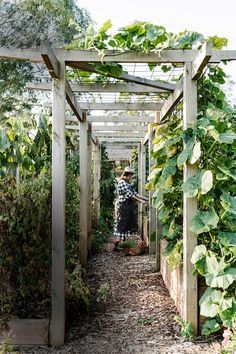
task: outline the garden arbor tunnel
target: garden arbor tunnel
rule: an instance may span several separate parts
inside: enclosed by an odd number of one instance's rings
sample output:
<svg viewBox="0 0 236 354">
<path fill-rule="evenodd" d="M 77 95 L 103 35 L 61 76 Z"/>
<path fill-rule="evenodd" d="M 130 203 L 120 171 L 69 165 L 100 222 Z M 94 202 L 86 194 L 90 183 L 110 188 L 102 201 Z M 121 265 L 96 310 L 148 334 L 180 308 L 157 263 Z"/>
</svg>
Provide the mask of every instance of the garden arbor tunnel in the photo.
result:
<svg viewBox="0 0 236 354">
<path fill-rule="evenodd" d="M 44 41 L 38 49 L 16 49 L 0 48 L 0 57 L 9 59 L 28 60 L 32 62 L 45 62 L 52 79 L 52 83 L 28 83 L 28 89 L 52 90 L 52 120 L 53 124 L 52 133 L 52 313 L 50 335 L 50 343 L 55 346 L 64 344 L 65 324 L 65 167 L 65 129 L 69 129 L 80 135 L 80 263 L 85 267 L 87 262 L 87 256 L 91 248 L 90 232 L 91 228 L 91 176 L 92 146 L 93 144 L 94 174 L 94 191 L 93 198 L 96 216 L 98 219 L 100 207 L 99 203 L 100 151 L 101 143 L 107 144 L 109 154 L 111 159 L 129 158 L 129 151 L 124 145 L 134 145 L 138 147 L 139 174 L 139 192 L 143 194 L 145 181 L 146 152 L 145 144 L 149 144 L 149 163 L 150 169 L 154 162 L 151 158 L 152 142 L 155 132 L 155 126 L 148 123 L 162 124 L 169 116 L 181 100 L 183 101 L 183 128 L 194 127 L 197 117 L 197 81 L 207 63 L 218 63 L 223 60 L 236 60 L 236 51 L 228 50 L 213 50 L 207 41 L 200 50 L 163 50 L 161 54 L 153 52 L 146 53 L 136 52 L 117 53 L 113 51 L 106 51 L 103 62 L 124 63 L 128 66 L 132 64 L 132 74 L 122 74 L 116 82 L 108 84 L 94 83 L 70 83 L 66 78 L 66 67 L 83 70 L 96 73 L 95 63 L 99 63 L 101 59 L 96 51 L 53 49 Z M 197 210 L 197 198 L 187 198 L 184 194 L 183 213 L 183 292 L 182 315 L 184 319 L 191 322 L 198 329 L 198 288 L 197 277 L 193 275 L 193 266 L 190 261 L 193 250 L 197 244 L 197 237 L 189 229 L 190 220 Z M 181 65 L 183 75 L 181 81 L 177 84 L 154 80 L 152 77 L 144 78 L 145 74 L 138 75 L 134 68 L 149 63 L 177 63 Z M 77 99 L 76 92 L 83 93 L 99 93 L 100 97 L 104 93 L 140 93 L 151 94 L 147 100 L 117 100 L 108 102 L 104 100 L 90 102 Z M 156 244 L 150 244 L 150 252 L 156 254 L 157 271 L 160 269 L 160 226 L 156 217 L 156 211 L 150 206 L 149 217 L 149 234 L 156 233 Z M 196 173 L 195 167 L 186 163 L 184 167 L 184 181 Z M 146 115 L 117 115 L 113 112 L 121 111 L 143 111 Z M 88 114 L 94 111 L 113 111 L 112 115 L 97 115 Z M 141 205 L 139 211 L 139 225 L 142 225 L 143 210 Z M 66 100 L 73 114 L 66 114 L 67 109 Z M 122 143 L 122 149 L 118 146 Z"/>
</svg>

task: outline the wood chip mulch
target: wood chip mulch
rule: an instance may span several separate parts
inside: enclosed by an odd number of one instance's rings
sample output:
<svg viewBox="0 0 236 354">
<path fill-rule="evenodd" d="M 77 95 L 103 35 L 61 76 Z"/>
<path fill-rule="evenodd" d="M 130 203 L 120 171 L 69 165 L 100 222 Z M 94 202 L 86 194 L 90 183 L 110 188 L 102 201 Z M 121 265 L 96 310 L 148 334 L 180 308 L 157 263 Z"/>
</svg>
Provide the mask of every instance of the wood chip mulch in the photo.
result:
<svg viewBox="0 0 236 354">
<path fill-rule="evenodd" d="M 22 347 L 18 353 L 42 354 L 51 353 L 60 354 L 64 353 L 77 354 L 95 354 L 104 353 L 108 354 L 129 353 L 152 354 L 156 353 L 167 354 L 177 353 L 182 354 L 189 353 L 200 354 L 213 354 L 212 344 L 203 341 L 193 342 L 183 339 L 179 334 L 180 329 L 174 320 L 176 309 L 164 284 L 160 273 L 155 272 L 155 260 L 153 256 L 146 255 L 136 256 L 126 256 L 121 252 L 105 252 L 93 257 L 89 263 L 86 276 L 86 281 L 91 293 L 91 305 L 90 314 L 80 315 L 77 324 L 68 332 L 65 345 L 59 349 L 54 349 L 39 347 L 30 348 Z"/>
</svg>

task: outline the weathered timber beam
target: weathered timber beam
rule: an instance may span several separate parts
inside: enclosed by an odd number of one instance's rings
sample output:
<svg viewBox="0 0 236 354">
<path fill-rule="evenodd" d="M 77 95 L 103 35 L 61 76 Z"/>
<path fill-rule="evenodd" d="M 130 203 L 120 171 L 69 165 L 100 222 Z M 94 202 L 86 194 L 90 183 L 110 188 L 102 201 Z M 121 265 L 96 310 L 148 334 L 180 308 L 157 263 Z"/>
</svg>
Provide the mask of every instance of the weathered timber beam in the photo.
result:
<svg viewBox="0 0 236 354">
<path fill-rule="evenodd" d="M 175 85 L 170 83 L 166 83 L 161 81 L 156 81 L 147 79 L 124 73 L 123 73 L 118 77 L 111 74 L 107 74 L 108 77 L 111 77 L 121 79 L 125 81 L 135 83 L 146 86 L 151 87 L 162 89 L 168 91 L 172 91 L 175 89 Z M 94 67 L 96 66 L 86 63 L 76 63 L 75 66 L 78 69 L 90 72 L 99 74 L 100 72 Z"/>
<path fill-rule="evenodd" d="M 93 131 L 132 131 L 144 131 L 144 132 L 148 130 L 148 126 L 144 126 L 126 125 L 108 125 L 98 126 L 100 125 L 94 126 L 93 124 Z"/>
<path fill-rule="evenodd" d="M 143 138 L 145 135 L 145 133 L 139 132 L 126 132 L 122 133 L 118 132 L 95 132 L 95 136 L 98 137 L 118 137 L 122 138 L 122 137 L 126 138 L 133 137 L 137 138 L 138 137 Z"/>
<path fill-rule="evenodd" d="M 112 143 L 137 143 L 141 141 L 141 139 L 139 138 L 99 138 L 99 142 L 106 143 L 104 142 L 109 143 L 109 142 Z"/>
<path fill-rule="evenodd" d="M 163 103 L 147 102 L 149 103 L 122 103 L 124 102 L 118 103 L 120 102 L 114 103 L 107 103 L 79 102 L 79 106 L 80 106 L 82 110 L 111 110 L 142 111 L 156 111 L 160 110 L 163 106 Z M 52 106 L 50 102 L 46 102 L 42 105 L 46 108 L 50 108 Z M 68 105 L 67 108 L 71 108 Z"/>
<path fill-rule="evenodd" d="M 47 67 L 52 78 L 57 79 L 58 79 L 59 75 L 59 62 L 51 47 L 49 43 L 45 41 L 41 41 L 41 54 L 44 61 Z M 65 84 L 66 93 L 66 97 L 67 101 L 71 108 L 74 113 L 79 120 L 82 121 L 83 117 L 82 115 L 82 111 L 72 90 L 68 81 L 66 79 L 66 86 Z"/>
<path fill-rule="evenodd" d="M 175 107 L 180 100 L 182 99 L 183 95 L 183 81 L 181 80 L 179 84 L 177 86 L 175 90 L 169 97 L 166 101 L 161 110 L 161 120 L 164 120 L 165 117 L 168 116 Z"/>
<path fill-rule="evenodd" d="M 147 133 L 144 137 L 143 141 L 142 142 L 144 146 L 149 140 L 149 132 L 147 132 Z"/>
<path fill-rule="evenodd" d="M 118 53 L 113 51 L 106 51 L 105 55 L 103 58 L 103 62 L 107 62 L 111 61 L 121 63 L 181 63 L 193 61 L 198 51 L 196 50 L 164 50 L 160 53 L 151 52 L 147 53 L 133 52 Z M 59 48 L 53 50 L 58 59 L 58 60 L 65 61 L 67 65 L 73 65 L 77 62 L 101 62 L 101 58 L 96 51 L 82 50 L 68 50 Z M 16 48 L 16 49 L 1 47 L 0 50 L 0 58 L 12 59 L 27 60 L 34 62 L 43 62 L 41 54 L 41 48 L 32 48 L 24 49 Z M 217 63 L 222 60 L 236 60 L 236 50 L 213 50 L 212 57 L 209 62 L 212 63 Z"/>
<path fill-rule="evenodd" d="M 192 64 L 192 79 L 197 80 L 201 76 L 202 72 L 209 61 L 212 55 L 212 43 L 210 42 L 205 42 L 199 53 L 196 57 Z"/>
<path fill-rule="evenodd" d="M 50 45 L 47 41 L 42 40 L 41 43 L 41 55 L 43 59 L 45 64 L 47 67 L 50 74 L 52 78 L 58 79 L 59 75 L 59 63 L 57 58 L 52 49 Z"/>
<path fill-rule="evenodd" d="M 118 117 L 112 116 L 114 117 L 102 116 L 88 116 L 87 118 L 88 122 L 93 123 L 93 128 L 95 125 L 95 123 L 105 122 L 118 123 L 153 123 L 155 118 L 154 117 L 144 116 L 122 116 Z M 70 116 L 66 116 L 66 121 L 69 122 L 76 122 L 78 121 L 77 118 L 71 115 Z"/>
<path fill-rule="evenodd" d="M 145 93 L 149 92 L 154 93 L 166 93 L 166 90 L 137 84 L 133 83 L 121 84 L 120 83 L 114 84 L 108 84 L 96 83 L 86 84 L 70 83 L 71 88 L 73 92 L 79 92 L 81 93 L 86 92 L 106 92 L 139 93 Z M 35 90 L 50 91 L 51 89 L 51 83 L 49 82 L 36 83 L 34 82 L 30 82 L 26 84 L 27 89 Z"/>
<path fill-rule="evenodd" d="M 92 128 L 93 132 L 109 132 L 118 131 L 122 132 L 127 131 L 133 132 L 142 131 L 144 132 L 148 130 L 148 126 L 132 126 L 124 125 L 120 126 L 116 125 L 109 125 L 111 126 L 105 125 L 100 125 L 94 126 L 93 124 Z M 79 129 L 79 125 L 75 125 L 71 124 L 72 125 L 66 125 L 66 128 L 72 130 L 77 130 Z"/>
<path fill-rule="evenodd" d="M 81 109 L 79 104 L 72 90 L 68 81 L 66 79 L 66 97 L 67 101 L 73 112 L 79 120 L 80 121 L 84 120 L 83 119 L 82 109 Z"/>
</svg>

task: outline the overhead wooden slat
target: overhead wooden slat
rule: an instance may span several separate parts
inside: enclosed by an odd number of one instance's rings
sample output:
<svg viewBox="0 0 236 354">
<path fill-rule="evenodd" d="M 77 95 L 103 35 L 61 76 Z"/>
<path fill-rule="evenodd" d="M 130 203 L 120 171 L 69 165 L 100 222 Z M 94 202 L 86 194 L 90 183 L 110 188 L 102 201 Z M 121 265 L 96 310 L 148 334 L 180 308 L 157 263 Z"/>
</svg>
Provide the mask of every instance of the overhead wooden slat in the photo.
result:
<svg viewBox="0 0 236 354">
<path fill-rule="evenodd" d="M 186 50 L 177 49 L 173 50 L 163 50 L 159 53 L 151 52 L 147 53 L 135 52 L 127 52 L 123 53 L 111 51 L 106 51 L 103 58 L 103 62 L 134 63 L 181 63 L 193 61 L 198 51 L 196 50 Z M 66 62 L 67 65 L 75 65 L 76 62 L 101 62 L 101 57 L 99 56 L 97 51 L 83 50 L 68 50 L 59 48 L 53 50 L 58 59 Z M 43 59 L 41 55 L 41 48 L 31 48 L 25 49 L 0 47 L 0 57 L 3 58 L 10 59 L 29 60 L 33 62 L 43 62 Z M 236 50 L 213 50 L 212 57 L 209 62 L 212 63 L 217 63 L 222 60 L 236 60 Z"/>
<path fill-rule="evenodd" d="M 161 81 L 156 81 L 131 75 L 124 73 L 123 73 L 118 77 L 111 74 L 106 74 L 106 76 L 121 79 L 125 81 L 135 83 L 146 86 L 151 87 L 157 88 L 169 91 L 173 91 L 175 89 L 175 85 L 170 83 L 166 83 Z M 96 66 L 86 63 L 76 63 L 76 68 L 90 72 L 100 74 L 100 72 L 94 67 Z"/>
<path fill-rule="evenodd" d="M 163 106 L 161 110 L 161 120 L 164 120 L 165 117 L 169 115 L 174 108 L 175 108 L 177 103 L 182 99 L 183 95 L 183 81 L 181 80 L 179 84 L 177 86 L 175 90 L 169 97 Z"/>
<path fill-rule="evenodd" d="M 118 132 L 96 132 L 94 133 L 96 137 L 118 137 L 123 138 L 129 137 L 127 138 L 138 137 L 143 138 L 145 136 L 145 132 L 122 132 L 124 133 Z"/>
<path fill-rule="evenodd" d="M 82 110 L 107 110 L 111 111 L 114 110 L 139 111 L 156 111 L 161 110 L 162 106 L 163 108 L 163 103 L 147 102 L 149 103 L 122 103 L 124 102 L 119 103 L 119 102 L 115 103 L 111 102 L 112 103 L 97 103 L 89 102 L 85 103 L 83 102 L 79 102 L 79 105 Z M 44 102 L 43 107 L 47 108 L 51 108 L 52 105 L 51 102 Z M 67 109 L 70 109 L 69 105 L 68 107 L 67 105 Z"/>
<path fill-rule="evenodd" d="M 154 117 L 144 116 L 115 116 L 111 117 L 105 116 L 88 116 L 87 120 L 88 122 L 93 123 L 93 127 L 96 126 L 96 123 L 100 123 L 103 122 L 108 123 L 106 122 L 115 123 L 153 123 L 155 119 Z M 66 117 L 66 121 L 69 122 L 78 122 L 78 120 L 75 116 L 71 115 L 67 115 Z"/>
<path fill-rule="evenodd" d="M 41 41 L 41 54 L 44 61 L 52 78 L 54 79 L 58 79 L 59 75 L 59 62 L 51 47 L 49 43 L 45 41 Z M 81 122 L 83 118 L 82 111 L 72 90 L 68 81 L 66 79 L 66 98 L 69 105 L 76 116 Z"/>
<path fill-rule="evenodd" d="M 77 83 L 70 83 L 71 89 L 75 92 L 85 93 L 90 92 L 113 92 L 120 93 L 118 92 L 127 93 L 166 93 L 166 90 L 153 87 L 150 87 L 133 83 L 121 84 L 120 83 L 114 84 L 92 83 L 88 84 L 82 83 L 81 84 Z M 25 85 L 29 89 L 36 90 L 51 91 L 51 82 L 30 82 Z"/>
<path fill-rule="evenodd" d="M 202 72 L 209 61 L 212 55 L 212 43 L 210 42 L 205 42 L 199 53 L 192 64 L 192 79 L 196 80 L 199 79 L 199 78 L 202 73 Z"/>
<path fill-rule="evenodd" d="M 120 126 L 116 125 L 112 126 L 105 125 L 101 126 L 93 126 L 92 128 L 93 132 L 99 132 L 97 131 L 104 132 L 121 131 L 128 131 L 132 132 L 139 131 L 143 131 L 145 134 L 145 130 L 146 132 L 148 128 L 147 126 L 124 126 L 126 125 Z M 79 125 L 66 125 L 66 128 L 72 130 L 77 130 L 79 129 Z"/>
<path fill-rule="evenodd" d="M 117 137 L 112 138 L 106 137 L 108 138 L 99 138 L 99 142 L 114 142 L 118 143 L 118 142 L 122 143 L 126 144 L 124 143 L 129 143 L 136 142 L 136 143 L 141 141 L 141 138 L 131 138 L 133 137 L 128 138 L 122 137 L 124 138 L 115 138 Z"/>
<path fill-rule="evenodd" d="M 56 78 L 56 80 L 59 76 L 59 63 L 50 45 L 47 41 L 42 40 L 41 43 L 41 54 L 43 59 L 52 78 Z"/>
<path fill-rule="evenodd" d="M 68 81 L 66 79 L 66 98 L 68 103 L 76 117 L 81 121 L 83 120 L 83 116 L 82 111 L 76 98 L 72 90 Z"/>
</svg>

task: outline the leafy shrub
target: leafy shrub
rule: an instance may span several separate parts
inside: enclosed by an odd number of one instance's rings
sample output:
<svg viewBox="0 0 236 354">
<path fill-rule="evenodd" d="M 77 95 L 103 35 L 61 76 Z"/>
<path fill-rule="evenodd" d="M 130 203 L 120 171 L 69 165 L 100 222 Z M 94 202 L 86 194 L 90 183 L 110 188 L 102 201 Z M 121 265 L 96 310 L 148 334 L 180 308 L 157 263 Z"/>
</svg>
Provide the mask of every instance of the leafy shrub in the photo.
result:
<svg viewBox="0 0 236 354">
<path fill-rule="evenodd" d="M 124 248 L 132 248 L 137 246 L 137 241 L 132 239 L 129 239 L 125 241 L 120 244 L 119 247 Z"/>
</svg>

